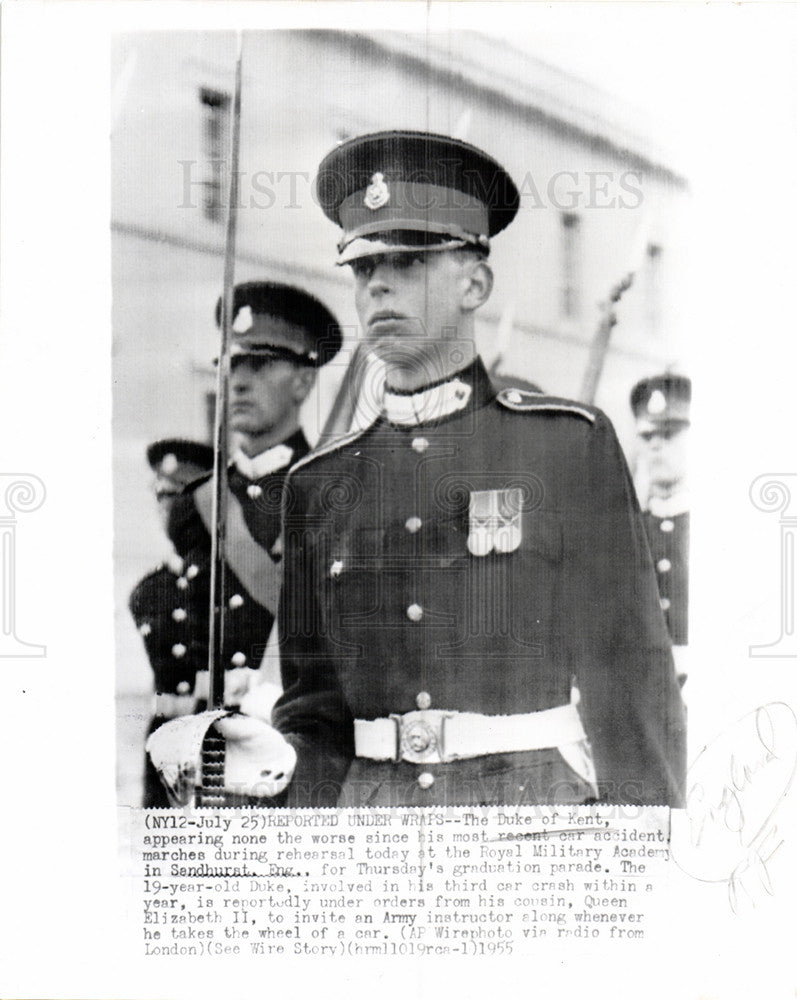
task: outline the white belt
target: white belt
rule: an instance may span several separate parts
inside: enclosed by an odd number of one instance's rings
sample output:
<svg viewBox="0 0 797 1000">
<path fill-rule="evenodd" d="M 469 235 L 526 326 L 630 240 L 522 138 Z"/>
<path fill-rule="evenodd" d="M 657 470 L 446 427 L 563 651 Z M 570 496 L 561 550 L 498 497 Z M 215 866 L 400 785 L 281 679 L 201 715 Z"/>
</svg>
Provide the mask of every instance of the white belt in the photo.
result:
<svg viewBox="0 0 797 1000">
<path fill-rule="evenodd" d="M 382 761 L 407 761 L 413 763 L 441 763 L 493 754 L 528 751 L 558 747 L 587 739 L 575 705 L 569 704 L 532 713 L 501 716 L 491 716 L 474 713 L 438 710 L 421 710 L 374 720 L 354 719 L 355 752 L 357 756 Z"/>
</svg>

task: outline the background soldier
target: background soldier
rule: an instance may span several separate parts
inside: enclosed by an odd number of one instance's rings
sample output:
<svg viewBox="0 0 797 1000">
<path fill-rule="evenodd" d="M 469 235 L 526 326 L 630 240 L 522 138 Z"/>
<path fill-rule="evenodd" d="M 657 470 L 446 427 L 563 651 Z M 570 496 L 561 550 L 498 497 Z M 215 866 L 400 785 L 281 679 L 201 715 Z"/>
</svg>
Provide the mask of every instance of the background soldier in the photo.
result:
<svg viewBox="0 0 797 1000">
<path fill-rule="evenodd" d="M 266 717 L 280 689 L 276 685 L 260 685 L 258 672 L 276 614 L 281 574 L 279 545 L 282 490 L 289 465 L 308 454 L 309 447 L 299 422 L 301 405 L 315 382 L 317 367 L 338 352 L 342 336 L 334 317 L 317 299 L 294 287 L 261 281 L 241 284 L 234 289 L 231 353 L 229 425 L 236 442 L 228 475 L 229 491 L 225 546 L 225 622 L 222 658 L 225 675 L 225 706 L 237 707 L 256 686 L 258 696 L 249 698 Z M 185 568 L 177 581 L 177 605 L 172 595 L 164 604 L 164 618 L 175 617 L 185 635 L 172 649 L 172 656 L 181 658 L 178 690 L 158 690 L 160 709 L 157 720 L 204 711 L 208 700 L 208 651 L 210 599 L 212 476 L 208 473 L 193 480 L 171 502 L 166 530 Z M 220 322 L 221 302 L 215 313 Z"/>
<path fill-rule="evenodd" d="M 318 300 L 295 287 L 259 281 L 240 284 L 234 289 L 232 320 L 231 365 L 228 426 L 236 441 L 228 474 L 229 491 L 225 545 L 226 573 L 225 587 L 226 601 L 223 658 L 226 706 L 237 706 L 254 684 L 276 613 L 281 577 L 279 547 L 282 489 L 289 466 L 307 454 L 310 447 L 300 426 L 300 408 L 314 384 L 318 365 L 331 358 L 340 347 L 341 334 L 334 318 Z M 190 600 L 192 614 L 202 623 L 201 633 L 207 650 L 211 552 L 212 480 L 208 475 L 192 484 L 175 503 L 169 521 L 169 535 L 177 550 L 194 569 Z M 196 682 L 197 710 L 204 710 L 208 697 L 207 654 L 204 668 Z M 217 325 L 220 321 L 221 302 L 216 307 Z"/>
<path fill-rule="evenodd" d="M 671 636 L 681 684 L 686 678 L 684 650 L 688 642 L 688 582 L 689 504 L 687 485 L 687 442 L 690 423 L 691 381 L 684 375 L 664 374 L 642 380 L 633 388 L 630 399 L 640 447 L 639 455 L 646 499 L 643 517 L 656 571 L 661 603 Z"/>
<path fill-rule="evenodd" d="M 342 228 L 339 263 L 353 267 L 356 305 L 365 336 L 388 370 L 383 414 L 374 424 L 320 450 L 294 466 L 286 492 L 284 585 L 279 613 L 283 692 L 272 714 L 277 733 L 238 716 L 215 723 L 228 740 L 226 782 L 231 787 L 255 789 L 274 757 L 283 762 L 280 732 L 293 749 L 294 775 L 280 801 L 290 805 L 413 805 L 584 802 L 599 796 L 613 802 L 678 803 L 683 775 L 683 714 L 650 559 L 630 478 L 612 427 L 599 410 L 513 388 L 495 395 L 474 345 L 474 315 L 492 292 L 489 243 L 515 216 L 520 199 L 513 181 L 495 161 L 471 145 L 423 133 L 389 132 L 353 139 L 332 151 L 319 168 L 318 195 L 325 213 Z M 574 680 L 582 694 L 578 709 L 571 699 Z"/>
<path fill-rule="evenodd" d="M 144 644 L 153 673 L 155 700 L 153 714 L 146 735 L 154 732 L 163 722 L 193 709 L 193 692 L 197 670 L 206 668 L 207 640 L 198 643 L 198 623 L 186 609 L 186 590 L 190 588 L 190 581 L 184 573 L 185 563 L 176 551 L 172 557 L 141 580 L 130 594 L 129 607 Z M 152 443 L 147 450 L 147 460 L 155 475 L 154 490 L 161 519 L 165 530 L 174 503 L 184 487 L 213 467 L 213 450 L 209 445 L 178 439 L 166 439 Z M 168 799 L 155 770 L 147 756 L 145 763 L 143 806 L 150 808 L 169 806 Z M 207 621 L 207 611 L 200 621 Z"/>
</svg>

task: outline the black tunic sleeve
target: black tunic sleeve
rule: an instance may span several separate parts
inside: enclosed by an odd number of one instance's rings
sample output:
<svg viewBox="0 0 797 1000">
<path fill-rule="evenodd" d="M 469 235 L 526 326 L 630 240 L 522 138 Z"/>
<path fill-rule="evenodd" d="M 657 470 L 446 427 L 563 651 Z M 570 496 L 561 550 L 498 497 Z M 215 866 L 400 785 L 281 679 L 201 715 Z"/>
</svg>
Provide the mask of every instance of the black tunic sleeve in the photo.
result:
<svg viewBox="0 0 797 1000">
<path fill-rule="evenodd" d="M 314 527 L 308 511 L 313 475 L 309 472 L 303 477 L 289 478 L 285 489 L 284 545 L 284 573 L 279 612 L 280 652 L 283 693 L 273 709 L 272 718 L 275 727 L 287 737 L 297 751 L 297 767 L 283 803 L 289 806 L 334 806 L 353 755 L 353 721 L 338 683 L 332 657 L 327 655 L 322 615 L 316 600 L 318 563 L 317 550 L 322 541 L 323 529 Z"/>
<path fill-rule="evenodd" d="M 683 706 L 671 656 L 670 642 L 660 605 L 653 567 L 642 519 L 628 470 L 610 422 L 598 413 L 588 452 L 582 456 L 584 473 L 579 516 L 581 530 L 575 535 L 580 557 L 571 552 L 571 565 L 585 567 L 570 579 L 575 605 L 592 610 L 577 619 L 584 624 L 573 637 L 576 683 L 581 695 L 581 713 L 592 745 L 602 798 L 608 802 L 681 805 L 685 775 L 685 723 Z"/>
</svg>

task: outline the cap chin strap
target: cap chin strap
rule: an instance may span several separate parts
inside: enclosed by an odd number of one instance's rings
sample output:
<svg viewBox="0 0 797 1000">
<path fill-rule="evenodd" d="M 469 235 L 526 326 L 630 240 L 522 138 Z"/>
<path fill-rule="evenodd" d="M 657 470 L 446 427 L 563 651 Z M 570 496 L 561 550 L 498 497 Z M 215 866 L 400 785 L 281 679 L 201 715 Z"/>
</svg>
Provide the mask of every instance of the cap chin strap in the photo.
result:
<svg viewBox="0 0 797 1000">
<path fill-rule="evenodd" d="M 362 239 L 357 239 L 341 252 L 336 262 L 336 266 L 342 266 L 350 263 L 355 260 L 373 256 L 387 255 L 393 253 L 421 253 L 459 249 L 469 244 L 463 240 L 453 240 L 426 246 L 414 246 L 406 244 L 398 244 Z"/>
<path fill-rule="evenodd" d="M 473 234 L 453 226 L 430 223 L 422 231 L 451 237 L 440 243 L 423 244 L 397 243 L 378 239 L 369 239 L 362 229 L 355 234 L 346 234 L 338 244 L 339 257 L 336 263 L 342 265 L 349 263 L 353 260 L 369 256 L 383 255 L 393 253 L 420 253 L 458 249 L 468 245 L 488 252 L 490 246 L 488 237 Z"/>
</svg>

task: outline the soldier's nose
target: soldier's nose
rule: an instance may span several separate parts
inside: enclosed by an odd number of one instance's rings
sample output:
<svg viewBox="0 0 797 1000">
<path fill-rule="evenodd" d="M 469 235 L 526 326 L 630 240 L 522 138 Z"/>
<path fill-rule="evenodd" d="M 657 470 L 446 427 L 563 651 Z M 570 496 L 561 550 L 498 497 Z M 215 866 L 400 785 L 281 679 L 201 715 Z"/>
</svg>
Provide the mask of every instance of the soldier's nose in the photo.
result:
<svg viewBox="0 0 797 1000">
<path fill-rule="evenodd" d="M 368 287 L 371 294 L 375 296 L 385 294 L 391 290 L 392 285 L 389 272 L 385 265 L 377 265 L 369 278 Z"/>
</svg>

